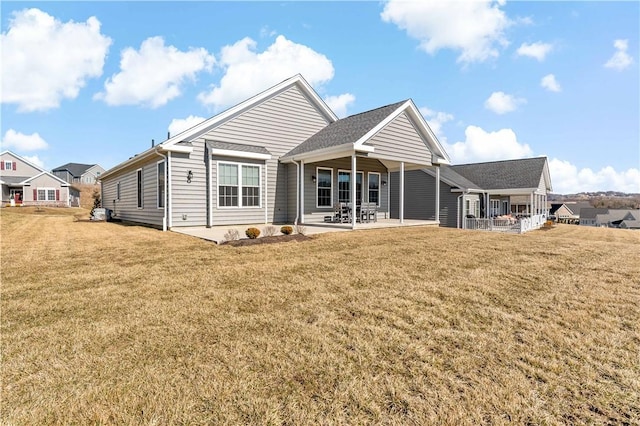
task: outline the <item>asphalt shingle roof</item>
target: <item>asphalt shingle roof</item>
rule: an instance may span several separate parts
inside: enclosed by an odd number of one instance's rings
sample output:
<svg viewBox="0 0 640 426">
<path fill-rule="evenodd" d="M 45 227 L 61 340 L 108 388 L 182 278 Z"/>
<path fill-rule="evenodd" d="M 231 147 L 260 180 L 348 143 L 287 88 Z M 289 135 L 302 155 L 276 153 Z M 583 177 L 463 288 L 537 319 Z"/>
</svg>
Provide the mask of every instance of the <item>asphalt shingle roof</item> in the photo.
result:
<svg viewBox="0 0 640 426">
<path fill-rule="evenodd" d="M 206 140 L 206 143 L 209 148 L 236 151 L 258 153 L 272 155 L 265 147 L 259 146 L 241 144 L 225 142 Z"/>
<path fill-rule="evenodd" d="M 289 152 L 284 156 L 290 156 L 349 143 L 354 143 L 358 140 L 406 102 L 406 100 L 372 110 L 350 116 L 339 120 L 325 127 Z"/>
<path fill-rule="evenodd" d="M 67 171 L 75 177 L 79 177 L 83 174 L 90 168 L 96 164 L 94 164 L 66 163 L 68 164 L 63 165 L 52 170 L 53 172 L 62 171 Z"/>
<path fill-rule="evenodd" d="M 440 167 L 440 174 L 441 178 L 449 181 L 455 184 L 458 188 L 465 189 L 481 189 L 478 185 L 462 176 L 455 171 L 451 166 L 444 165 Z"/>
<path fill-rule="evenodd" d="M 5 183 L 10 185 L 15 184 L 17 184 L 26 180 L 30 178 L 29 177 L 11 176 L 0 176 L 0 180 Z"/>
<path fill-rule="evenodd" d="M 544 165 L 546 161 L 545 157 L 498 161 L 481 163 L 457 165 L 451 166 L 454 171 L 465 178 L 476 184 L 476 186 L 486 190 L 512 188 L 534 188 L 538 187 L 544 169 Z"/>
</svg>

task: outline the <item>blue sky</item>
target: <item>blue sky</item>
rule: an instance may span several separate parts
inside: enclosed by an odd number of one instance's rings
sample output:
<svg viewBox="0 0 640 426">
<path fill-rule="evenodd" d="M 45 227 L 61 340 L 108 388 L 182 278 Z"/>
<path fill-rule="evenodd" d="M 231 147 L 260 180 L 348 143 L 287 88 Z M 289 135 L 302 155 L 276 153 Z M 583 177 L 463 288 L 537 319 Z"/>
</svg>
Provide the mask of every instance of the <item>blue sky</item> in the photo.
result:
<svg viewBox="0 0 640 426">
<path fill-rule="evenodd" d="M 640 192 L 640 141 L 639 2 L 412 2 L 392 1 L 373 2 L 2 2 L 2 113 L 1 130 L 2 146 L 50 169 L 68 162 L 98 163 L 107 169 L 167 137 L 223 110 L 299 72 L 341 117 L 412 97 L 456 164 L 545 155 L 549 158 L 554 193 L 605 190 Z"/>
</svg>

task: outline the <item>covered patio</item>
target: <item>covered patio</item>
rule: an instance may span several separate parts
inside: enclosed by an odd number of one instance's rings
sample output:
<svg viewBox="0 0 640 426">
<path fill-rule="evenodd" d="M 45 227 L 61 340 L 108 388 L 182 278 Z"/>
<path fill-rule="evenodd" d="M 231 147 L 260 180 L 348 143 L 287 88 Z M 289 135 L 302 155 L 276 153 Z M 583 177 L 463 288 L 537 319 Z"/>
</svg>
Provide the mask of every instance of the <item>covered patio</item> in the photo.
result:
<svg viewBox="0 0 640 426">
<path fill-rule="evenodd" d="M 449 164 L 449 159 L 437 139 L 412 101 L 408 100 L 342 119 L 328 126 L 280 158 L 281 163 L 293 164 L 295 180 L 291 195 L 295 194 L 296 199 L 294 223 L 298 224 L 351 229 L 375 227 L 377 223 L 388 224 L 394 222 L 401 226 L 407 221 L 404 216 L 405 200 L 412 195 L 405 192 L 405 171 L 429 168 L 434 170 L 437 177 L 435 181 L 435 193 L 440 194 L 440 164 Z M 398 218 L 394 220 L 390 219 L 391 181 L 392 173 L 399 179 L 398 186 Z M 348 215 L 348 222 L 334 220 L 341 208 L 356 213 Z M 357 212 L 373 210 L 373 214 L 365 217 Z M 439 212 L 439 194 L 435 199 L 435 211 Z M 435 218 L 430 224 L 440 224 L 437 212 Z"/>
</svg>

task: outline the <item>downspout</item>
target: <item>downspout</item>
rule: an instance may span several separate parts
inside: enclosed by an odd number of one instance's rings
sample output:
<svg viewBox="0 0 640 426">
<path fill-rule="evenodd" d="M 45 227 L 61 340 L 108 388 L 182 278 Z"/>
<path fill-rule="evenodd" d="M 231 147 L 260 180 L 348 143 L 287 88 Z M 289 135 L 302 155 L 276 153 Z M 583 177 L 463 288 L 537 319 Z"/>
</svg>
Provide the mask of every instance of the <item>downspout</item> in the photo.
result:
<svg viewBox="0 0 640 426">
<path fill-rule="evenodd" d="M 163 154 L 159 153 L 157 150 L 153 152 L 159 156 L 163 158 L 165 162 L 164 181 L 164 190 L 165 196 L 163 212 L 163 231 L 167 231 L 167 204 L 168 204 L 167 200 L 168 196 L 167 187 L 167 183 L 168 179 L 167 178 L 168 164 L 167 156 Z"/>
<path fill-rule="evenodd" d="M 464 193 L 461 194 L 461 195 L 457 197 L 457 208 L 458 212 L 457 217 L 457 228 L 459 229 L 461 228 L 460 223 L 461 225 L 461 217 L 463 214 L 463 204 L 461 204 L 461 199 L 464 195 Z"/>
<path fill-rule="evenodd" d="M 300 195 L 299 191 L 300 179 L 300 164 L 293 160 L 294 164 L 296 164 L 296 216 L 294 221 L 294 225 L 297 225 L 298 223 L 300 207 Z"/>
</svg>

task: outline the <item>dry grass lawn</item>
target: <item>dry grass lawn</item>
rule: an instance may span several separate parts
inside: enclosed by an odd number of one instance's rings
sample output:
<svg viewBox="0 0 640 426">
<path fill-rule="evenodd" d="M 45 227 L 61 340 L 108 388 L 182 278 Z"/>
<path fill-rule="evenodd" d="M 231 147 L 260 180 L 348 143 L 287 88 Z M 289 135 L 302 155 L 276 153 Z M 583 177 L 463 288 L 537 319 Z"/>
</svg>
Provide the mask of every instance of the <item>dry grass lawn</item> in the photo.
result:
<svg viewBox="0 0 640 426">
<path fill-rule="evenodd" d="M 50 210 L 30 215 L 28 209 L 1 209 L 1 322 L 2 354 L 0 423 L 13 425 L 80 424 L 640 424 L 640 232 L 567 226 L 517 236 L 437 228 L 410 228 L 324 234 L 307 241 L 240 247 L 220 246 L 175 233 L 109 223 L 73 222 L 73 210 Z"/>
</svg>

